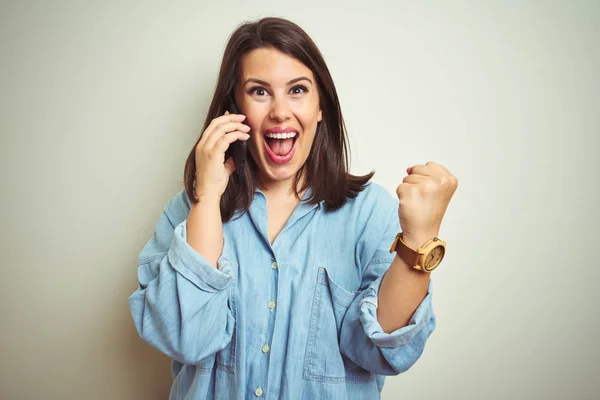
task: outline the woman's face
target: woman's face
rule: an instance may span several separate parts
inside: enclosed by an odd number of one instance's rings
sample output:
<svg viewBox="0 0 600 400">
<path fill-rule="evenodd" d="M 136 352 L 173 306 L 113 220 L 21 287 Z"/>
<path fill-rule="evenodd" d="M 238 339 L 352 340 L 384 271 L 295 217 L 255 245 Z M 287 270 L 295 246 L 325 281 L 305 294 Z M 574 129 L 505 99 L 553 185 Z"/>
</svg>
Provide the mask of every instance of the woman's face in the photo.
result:
<svg viewBox="0 0 600 400">
<path fill-rule="evenodd" d="M 259 169 L 259 180 L 264 187 L 279 182 L 292 182 L 297 172 L 307 160 L 315 135 L 318 123 L 322 118 L 319 97 L 315 79 L 310 69 L 296 59 L 272 48 L 261 48 L 249 52 L 242 58 L 240 86 L 237 90 L 236 102 L 240 108 L 240 112 L 247 116 L 245 121 L 251 128 L 249 150 Z"/>
</svg>

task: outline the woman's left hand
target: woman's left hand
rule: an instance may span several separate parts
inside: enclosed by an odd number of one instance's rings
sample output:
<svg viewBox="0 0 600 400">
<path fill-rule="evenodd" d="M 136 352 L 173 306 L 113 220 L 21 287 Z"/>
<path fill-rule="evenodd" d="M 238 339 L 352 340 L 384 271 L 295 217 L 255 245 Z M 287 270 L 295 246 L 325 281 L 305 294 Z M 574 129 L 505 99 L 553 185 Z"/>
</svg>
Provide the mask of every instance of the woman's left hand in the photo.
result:
<svg viewBox="0 0 600 400">
<path fill-rule="evenodd" d="M 442 165 L 432 162 L 428 162 L 424 165 L 417 165 L 407 168 L 408 175 L 403 179 L 403 183 L 399 185 L 396 191 L 399 199 L 399 208 L 398 213 L 403 234 L 403 241 L 411 248 L 418 249 L 428 241 L 438 235 L 442 220 L 448 205 L 458 185 L 458 180 Z"/>
</svg>

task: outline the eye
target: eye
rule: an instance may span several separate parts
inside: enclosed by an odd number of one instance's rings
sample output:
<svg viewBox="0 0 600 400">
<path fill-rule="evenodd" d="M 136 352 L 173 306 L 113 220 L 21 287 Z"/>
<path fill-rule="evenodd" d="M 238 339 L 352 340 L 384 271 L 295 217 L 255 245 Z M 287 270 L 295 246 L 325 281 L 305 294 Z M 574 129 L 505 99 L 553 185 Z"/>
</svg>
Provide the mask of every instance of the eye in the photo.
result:
<svg viewBox="0 0 600 400">
<path fill-rule="evenodd" d="M 256 86 L 258 87 L 253 87 L 249 89 L 248 93 L 252 95 L 261 96 L 266 96 L 268 93 L 266 89 L 262 87 L 260 87 Z"/>
<path fill-rule="evenodd" d="M 309 91 L 307 87 L 303 85 L 297 85 L 292 88 L 290 92 L 294 95 L 299 95 L 305 93 Z"/>
</svg>

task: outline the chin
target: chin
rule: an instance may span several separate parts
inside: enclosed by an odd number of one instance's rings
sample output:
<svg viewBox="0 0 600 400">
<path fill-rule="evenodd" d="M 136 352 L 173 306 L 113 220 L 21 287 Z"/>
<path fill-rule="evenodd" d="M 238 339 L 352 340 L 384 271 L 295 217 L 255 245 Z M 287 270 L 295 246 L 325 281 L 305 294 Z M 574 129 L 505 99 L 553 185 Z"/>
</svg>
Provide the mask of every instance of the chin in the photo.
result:
<svg viewBox="0 0 600 400">
<path fill-rule="evenodd" d="M 276 181 L 285 181 L 294 179 L 299 168 L 289 165 L 284 166 L 286 167 L 276 167 L 274 168 L 270 166 L 266 166 L 263 171 L 269 180 Z"/>
</svg>

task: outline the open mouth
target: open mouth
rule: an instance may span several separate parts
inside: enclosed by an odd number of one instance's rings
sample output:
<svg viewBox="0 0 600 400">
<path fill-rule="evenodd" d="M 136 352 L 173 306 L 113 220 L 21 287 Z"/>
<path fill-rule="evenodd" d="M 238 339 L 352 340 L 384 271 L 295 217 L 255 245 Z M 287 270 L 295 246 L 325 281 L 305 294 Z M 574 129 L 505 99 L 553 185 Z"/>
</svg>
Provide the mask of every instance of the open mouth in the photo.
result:
<svg viewBox="0 0 600 400">
<path fill-rule="evenodd" d="M 296 144 L 299 134 L 295 131 L 290 132 L 280 133 L 266 133 L 264 136 L 265 147 L 267 154 L 272 161 L 280 164 L 289 162 L 292 159 L 296 149 Z"/>
</svg>

